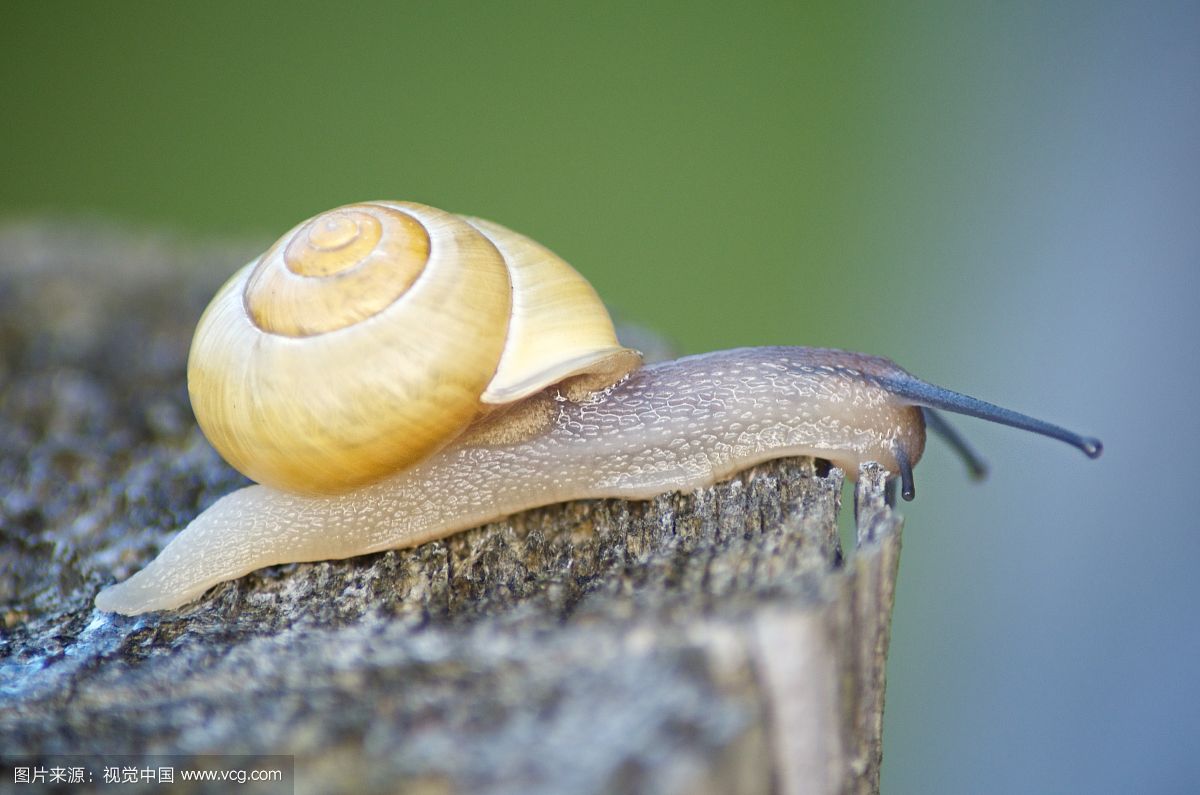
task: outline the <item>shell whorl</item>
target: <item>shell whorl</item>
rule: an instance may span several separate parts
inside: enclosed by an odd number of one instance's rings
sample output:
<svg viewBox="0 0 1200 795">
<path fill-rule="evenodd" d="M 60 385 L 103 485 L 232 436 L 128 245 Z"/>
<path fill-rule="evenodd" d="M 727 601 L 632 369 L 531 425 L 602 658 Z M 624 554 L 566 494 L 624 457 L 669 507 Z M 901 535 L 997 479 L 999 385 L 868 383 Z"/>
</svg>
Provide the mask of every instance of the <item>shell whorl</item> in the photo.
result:
<svg viewBox="0 0 1200 795">
<path fill-rule="evenodd" d="M 602 385 L 614 382 L 640 362 L 637 353 L 619 346 L 606 311 L 590 285 L 571 267 L 537 244 L 498 225 L 413 203 L 371 202 L 337 208 L 301 223 L 224 285 L 200 319 L 189 356 L 188 383 L 193 408 L 203 432 L 230 464 L 258 483 L 300 493 L 330 493 L 366 483 L 418 462 L 453 439 L 491 406 L 517 400 L 567 378 L 586 375 Z"/>
</svg>

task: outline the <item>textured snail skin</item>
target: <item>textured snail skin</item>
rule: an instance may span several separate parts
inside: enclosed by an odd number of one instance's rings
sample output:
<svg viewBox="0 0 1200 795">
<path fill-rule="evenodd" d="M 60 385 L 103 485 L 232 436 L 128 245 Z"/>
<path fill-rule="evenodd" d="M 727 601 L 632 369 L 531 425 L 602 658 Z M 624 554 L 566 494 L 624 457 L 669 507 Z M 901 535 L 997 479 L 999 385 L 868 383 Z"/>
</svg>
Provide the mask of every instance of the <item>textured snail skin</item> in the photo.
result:
<svg viewBox="0 0 1200 795">
<path fill-rule="evenodd" d="M 335 496 L 299 496 L 263 486 L 251 486 L 220 499 L 177 536 L 152 563 L 126 581 L 103 590 L 95 600 L 99 609 L 128 614 L 173 608 L 198 598 L 208 587 L 272 564 L 344 558 L 387 549 L 418 545 L 528 508 L 576 499 L 614 497 L 636 499 L 708 485 L 758 462 L 793 455 L 812 455 L 828 459 L 854 477 L 861 462 L 874 460 L 895 473 L 900 455 L 915 465 L 923 450 L 925 437 L 922 411 L 888 390 L 888 378 L 908 375 L 884 359 L 830 350 L 778 347 L 723 351 L 645 366 L 617 384 L 578 403 L 551 389 L 524 404 L 514 417 L 493 419 L 418 465 L 368 486 Z"/>
</svg>

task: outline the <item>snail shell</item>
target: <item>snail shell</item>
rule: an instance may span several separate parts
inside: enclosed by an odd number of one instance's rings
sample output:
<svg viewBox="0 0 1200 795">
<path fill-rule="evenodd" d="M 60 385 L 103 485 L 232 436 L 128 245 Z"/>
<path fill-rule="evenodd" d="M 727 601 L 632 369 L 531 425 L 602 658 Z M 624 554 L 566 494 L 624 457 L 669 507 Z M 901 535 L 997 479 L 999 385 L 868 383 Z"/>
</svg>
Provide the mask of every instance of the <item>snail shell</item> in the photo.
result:
<svg viewBox="0 0 1200 795">
<path fill-rule="evenodd" d="M 299 493 L 332 493 L 369 482 L 428 457 L 486 413 L 567 379 L 583 379 L 582 387 L 598 388 L 612 383 L 641 363 L 640 354 L 618 344 L 609 315 L 593 289 L 574 269 L 540 245 L 497 224 L 456 215 L 415 203 L 372 202 L 344 206 L 303 221 L 223 285 L 199 322 L 189 356 L 188 383 L 193 410 L 205 435 L 230 464 L 256 482 Z"/>
</svg>

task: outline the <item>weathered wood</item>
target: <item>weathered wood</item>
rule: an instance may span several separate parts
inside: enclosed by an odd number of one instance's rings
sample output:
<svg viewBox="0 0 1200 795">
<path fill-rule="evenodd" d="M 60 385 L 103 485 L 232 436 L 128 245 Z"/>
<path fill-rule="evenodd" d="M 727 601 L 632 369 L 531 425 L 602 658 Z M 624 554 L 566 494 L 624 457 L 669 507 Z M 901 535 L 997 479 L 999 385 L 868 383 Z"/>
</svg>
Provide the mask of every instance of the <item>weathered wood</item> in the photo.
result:
<svg viewBox="0 0 1200 795">
<path fill-rule="evenodd" d="M 100 586 L 141 566 L 199 509 L 243 481 L 210 451 L 190 422 L 182 370 L 191 326 L 218 280 L 245 256 L 78 226 L 23 225 L 0 230 L 0 612 L 0 755 L 68 753 L 294 753 L 298 791 L 835 793 L 877 791 L 886 653 L 901 524 L 884 502 L 881 472 L 869 470 L 859 482 L 857 548 L 844 557 L 837 533 L 842 474 L 804 459 L 773 462 L 708 489 L 641 502 L 589 501 L 536 510 L 423 547 L 334 562 L 274 567 L 218 587 L 186 610 L 129 618 L 96 613 L 90 601 Z"/>
</svg>

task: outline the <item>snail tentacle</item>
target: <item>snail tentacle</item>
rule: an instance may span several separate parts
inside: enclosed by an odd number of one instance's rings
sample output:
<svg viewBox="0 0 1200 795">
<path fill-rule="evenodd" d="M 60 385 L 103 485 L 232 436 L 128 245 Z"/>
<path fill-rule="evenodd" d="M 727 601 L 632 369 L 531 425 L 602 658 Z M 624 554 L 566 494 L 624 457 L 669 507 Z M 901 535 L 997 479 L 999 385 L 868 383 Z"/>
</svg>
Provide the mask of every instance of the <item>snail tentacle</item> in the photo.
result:
<svg viewBox="0 0 1200 795">
<path fill-rule="evenodd" d="M 967 415 L 1042 435 L 1062 441 L 1080 450 L 1091 459 L 1101 456 L 1103 445 L 1099 439 L 1083 436 L 1057 425 L 938 386 L 922 381 L 897 368 L 899 372 L 883 380 L 887 388 L 899 397 L 909 400 L 915 405 Z"/>
<path fill-rule="evenodd" d="M 937 434 L 958 456 L 963 461 L 972 480 L 981 480 L 987 477 L 988 471 L 988 466 L 986 461 L 946 418 L 939 411 L 924 406 L 923 410 L 927 428 Z"/>
</svg>

